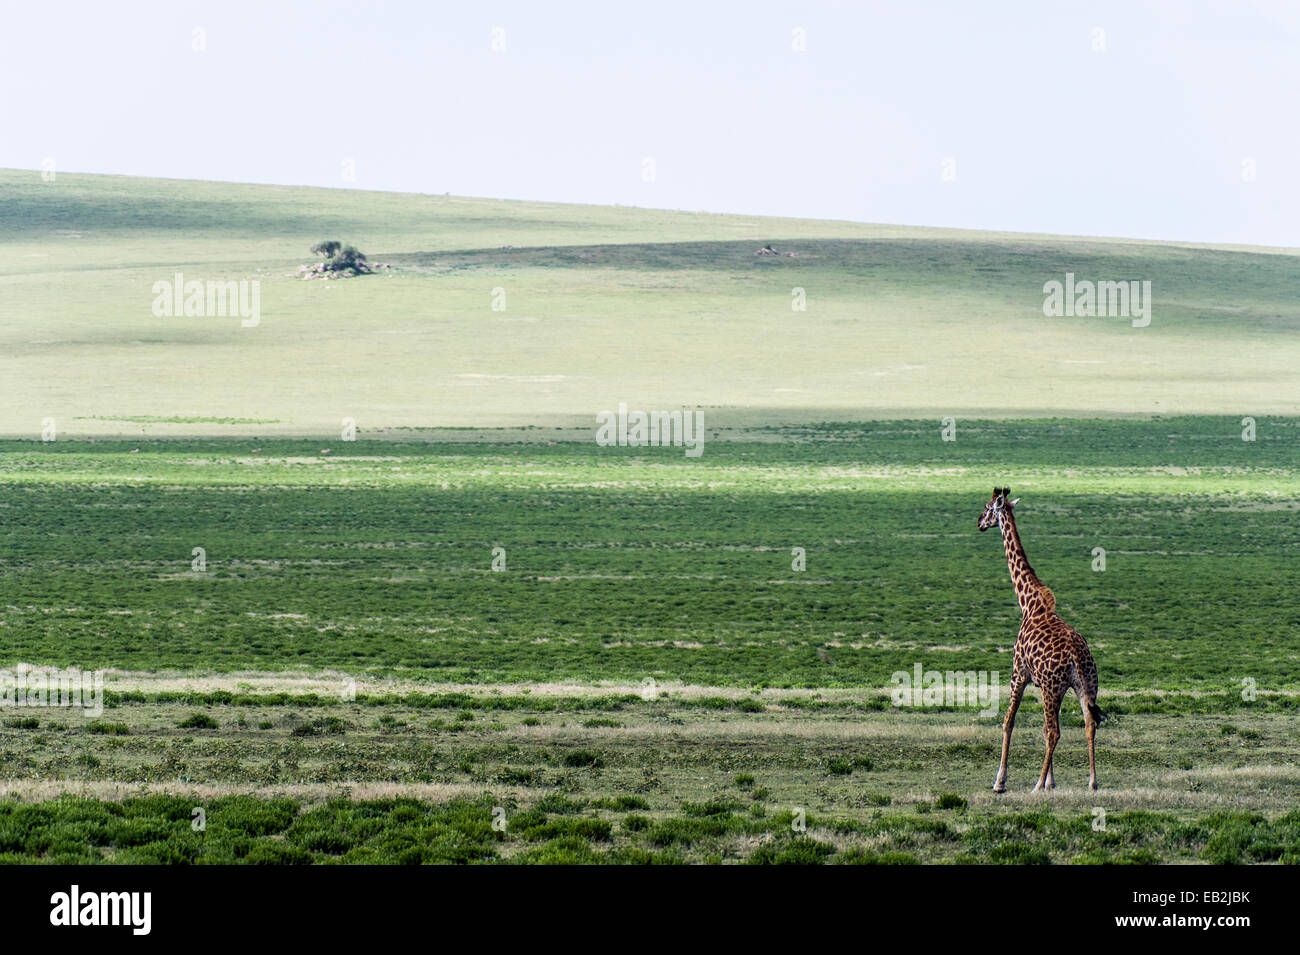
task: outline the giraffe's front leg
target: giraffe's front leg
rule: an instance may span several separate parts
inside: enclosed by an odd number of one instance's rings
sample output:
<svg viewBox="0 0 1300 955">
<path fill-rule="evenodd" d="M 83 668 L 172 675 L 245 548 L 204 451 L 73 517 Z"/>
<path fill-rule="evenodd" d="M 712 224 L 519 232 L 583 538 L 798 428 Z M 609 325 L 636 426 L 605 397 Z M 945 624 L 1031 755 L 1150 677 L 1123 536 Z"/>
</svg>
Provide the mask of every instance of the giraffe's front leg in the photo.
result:
<svg viewBox="0 0 1300 955">
<path fill-rule="evenodd" d="M 1000 764 L 993 788 L 994 792 L 1001 793 L 1005 791 L 1008 767 L 1009 747 L 1016 713 L 1020 704 L 1025 685 L 1024 681 L 1017 676 L 1013 676 L 1010 698 L 1007 713 L 1004 720 L 1004 731 L 1002 751 Z"/>
</svg>

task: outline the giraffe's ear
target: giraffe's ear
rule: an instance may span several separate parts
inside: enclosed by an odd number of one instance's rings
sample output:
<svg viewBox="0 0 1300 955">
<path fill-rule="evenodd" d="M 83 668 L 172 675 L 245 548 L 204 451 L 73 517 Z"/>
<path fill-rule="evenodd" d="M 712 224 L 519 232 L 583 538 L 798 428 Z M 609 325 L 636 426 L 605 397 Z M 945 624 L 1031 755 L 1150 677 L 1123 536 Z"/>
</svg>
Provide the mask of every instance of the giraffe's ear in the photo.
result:
<svg viewBox="0 0 1300 955">
<path fill-rule="evenodd" d="M 1019 502 L 1020 498 L 1017 498 L 1009 502 L 1008 506 L 1014 508 Z"/>
</svg>

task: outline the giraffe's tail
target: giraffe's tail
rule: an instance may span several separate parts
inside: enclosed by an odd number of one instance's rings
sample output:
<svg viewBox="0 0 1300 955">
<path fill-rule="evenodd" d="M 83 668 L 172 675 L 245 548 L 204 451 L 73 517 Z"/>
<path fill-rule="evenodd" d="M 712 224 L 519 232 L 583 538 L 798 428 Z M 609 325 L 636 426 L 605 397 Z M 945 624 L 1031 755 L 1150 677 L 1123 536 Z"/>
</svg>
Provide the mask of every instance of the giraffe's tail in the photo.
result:
<svg viewBox="0 0 1300 955">
<path fill-rule="evenodd" d="M 1106 717 L 1094 701 L 1090 700 L 1087 705 L 1090 714 L 1095 724 L 1099 725 L 1106 721 Z"/>
</svg>

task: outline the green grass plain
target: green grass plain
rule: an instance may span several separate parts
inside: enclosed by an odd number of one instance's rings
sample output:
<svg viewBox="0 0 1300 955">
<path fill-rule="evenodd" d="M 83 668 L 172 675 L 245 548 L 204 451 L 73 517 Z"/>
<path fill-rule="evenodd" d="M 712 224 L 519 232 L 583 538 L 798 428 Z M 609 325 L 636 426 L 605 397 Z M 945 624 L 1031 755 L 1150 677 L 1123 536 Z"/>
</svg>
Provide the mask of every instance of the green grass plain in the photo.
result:
<svg viewBox="0 0 1300 955">
<path fill-rule="evenodd" d="M 47 707 L 0 712 L 0 859 L 12 862 L 1300 862 L 1294 724 L 1300 702 L 1299 463 L 1295 253 L 305 189 L 9 172 L 0 177 L 0 666 L 106 669 L 108 706 L 99 718 Z M 1012 486 L 1028 555 L 1067 619 L 1089 639 L 1101 673 L 1100 794 L 1086 792 L 1082 727 L 1069 697 L 1054 794 L 1029 794 L 1041 755 L 1041 714 L 1032 690 L 1017 725 L 1008 795 L 993 797 L 1000 720 L 965 709 L 892 707 L 887 693 L 894 670 L 998 670 L 1005 691 L 1018 617 L 998 539 L 974 527 L 992 485 Z M 708 434 L 704 454 L 595 446 L 594 414 L 626 400 L 635 408 L 700 408 Z M 1153 280 L 1154 321 L 1043 318 L 1041 284 L 1064 275 Z M 150 285 L 179 269 L 189 278 L 261 278 L 262 321 L 154 318 Z M 327 284 L 290 277 L 315 240 L 349 240 L 392 270 Z M 340 440 L 341 417 L 357 419 L 359 441 Z M 792 287 L 807 289 L 808 311 L 790 311 Z M 44 417 L 57 419 L 59 440 L 39 440 Z M 206 833 L 190 828 L 195 806 L 210 814 Z M 506 312 L 491 311 L 492 288 L 506 288 Z M 755 257 L 769 240 L 794 258 Z M 941 439 L 942 416 L 956 418 L 956 441 Z"/>
<path fill-rule="evenodd" d="M 0 861 L 98 863 L 731 862 L 932 863 L 1299 863 L 1300 814 L 1294 810 L 1293 709 L 1224 720 L 1201 714 L 1118 716 L 1105 728 L 1101 793 L 1088 793 L 1079 719 L 1069 717 L 1056 772 L 1061 788 L 1046 798 L 1029 793 L 1041 742 L 1023 726 L 1013 747 L 1013 791 L 999 798 L 988 790 L 998 753 L 993 724 L 955 713 L 916 714 L 787 694 L 642 699 L 638 694 L 563 695 L 428 694 L 402 698 L 360 696 L 351 704 L 331 697 L 218 692 L 151 696 L 123 695 L 96 722 L 55 710 L 0 728 L 0 749 L 11 776 L 0 809 Z M 206 830 L 194 831 L 195 809 L 206 816 Z M 211 728 L 192 728 L 198 713 Z"/>
<path fill-rule="evenodd" d="M 1281 639 L 1300 625 L 1300 573 L 1296 561 L 1297 419 L 1261 419 L 1257 442 L 1243 442 L 1232 418 L 1141 421 L 970 422 L 946 443 L 937 424 L 902 422 L 778 432 L 771 441 L 714 441 L 697 460 L 676 449 L 617 449 L 576 442 L 495 444 L 338 443 L 330 457 L 306 442 L 257 441 L 124 442 L 0 444 L 6 520 L 0 532 L 7 609 L 2 617 L 8 660 L 136 670 L 342 668 L 411 682 L 638 681 L 646 677 L 709 685 L 878 687 L 918 660 L 941 669 L 1005 669 L 1018 618 L 998 537 L 974 529 L 990 486 L 1008 482 L 1023 499 L 1018 511 L 1028 554 L 1065 614 L 1106 658 L 1104 688 L 1222 690 L 1248 676 L 1268 688 L 1298 690 L 1296 645 Z M 193 548 L 206 551 L 206 571 L 191 570 Z M 506 571 L 491 570 L 495 547 L 504 548 Z M 1092 570 L 1097 546 L 1106 550 L 1106 571 Z M 806 553 L 806 571 L 792 570 L 795 547 Z"/>
</svg>

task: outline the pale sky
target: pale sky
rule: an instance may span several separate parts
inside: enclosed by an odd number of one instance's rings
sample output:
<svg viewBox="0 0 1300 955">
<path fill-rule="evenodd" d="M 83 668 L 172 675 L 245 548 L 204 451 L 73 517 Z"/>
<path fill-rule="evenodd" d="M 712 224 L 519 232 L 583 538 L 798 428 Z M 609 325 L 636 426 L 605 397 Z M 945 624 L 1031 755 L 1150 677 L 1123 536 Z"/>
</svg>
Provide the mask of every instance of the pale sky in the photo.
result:
<svg viewBox="0 0 1300 955">
<path fill-rule="evenodd" d="M 47 156 L 63 171 L 359 188 L 1020 231 L 1300 246 L 1300 2 L 766 2 L 547 3 L 261 2 L 5 3 L 0 31 L 0 166 L 37 170 Z"/>
</svg>

